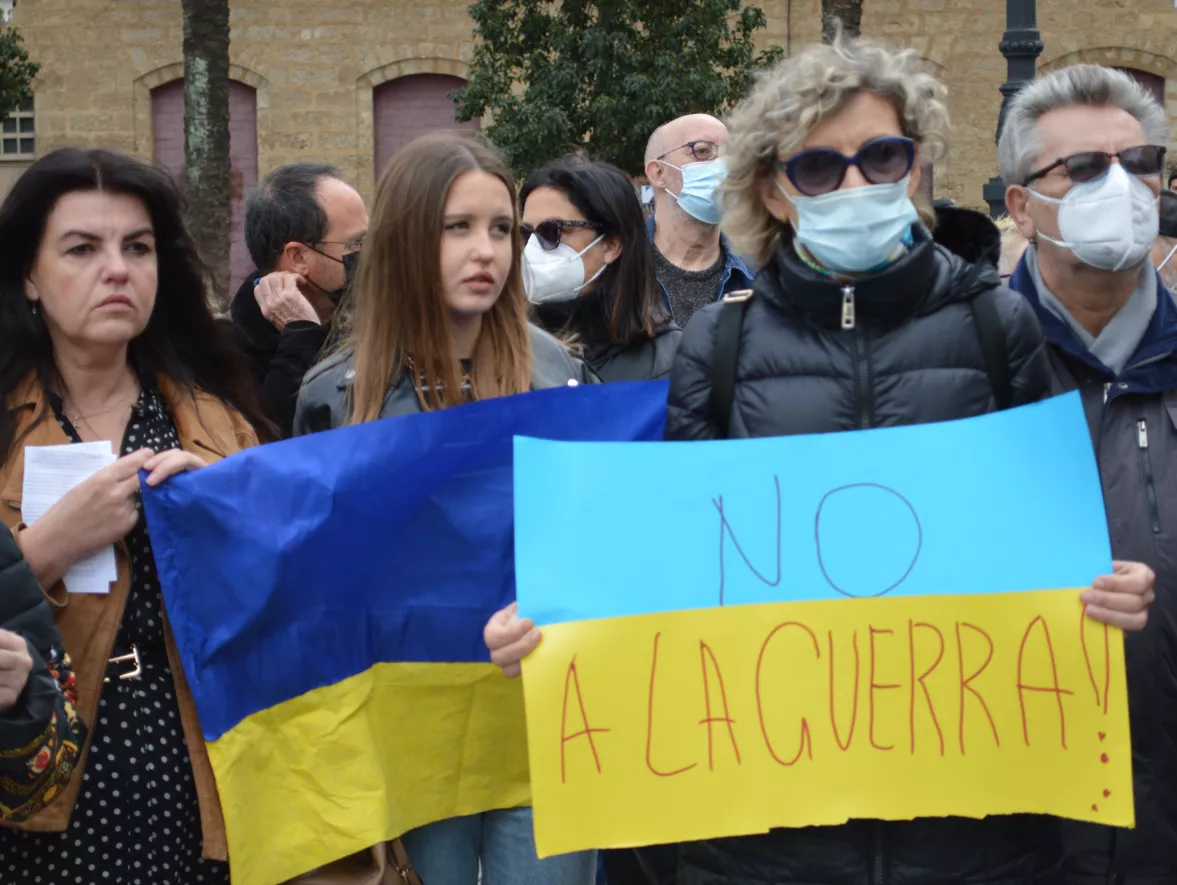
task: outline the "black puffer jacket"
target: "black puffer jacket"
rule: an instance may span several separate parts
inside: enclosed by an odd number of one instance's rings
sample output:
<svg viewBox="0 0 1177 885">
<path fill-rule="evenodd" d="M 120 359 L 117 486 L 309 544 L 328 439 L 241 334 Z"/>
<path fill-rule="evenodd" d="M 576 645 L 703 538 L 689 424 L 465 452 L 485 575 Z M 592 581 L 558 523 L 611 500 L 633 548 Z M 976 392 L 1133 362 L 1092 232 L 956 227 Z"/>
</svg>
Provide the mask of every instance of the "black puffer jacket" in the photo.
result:
<svg viewBox="0 0 1177 885">
<path fill-rule="evenodd" d="M 829 432 L 950 420 L 980 415 L 996 406 L 969 300 L 1001 284 L 995 270 L 973 266 L 917 228 L 912 253 L 881 273 L 854 283 L 856 328 L 841 330 L 842 286 L 797 261 L 789 243 L 782 246 L 774 263 L 759 275 L 743 322 L 729 437 L 751 437 Z M 899 822 L 853 821 L 843 826 L 771 831 L 767 834 L 683 845 L 680 885 L 908 885 L 1045 883 L 1057 881 L 1061 851 L 1057 822 L 1047 817 L 1019 816 L 978 820 L 950 818 Z M 703 308 L 686 331 L 672 375 L 666 436 L 674 440 L 714 439 L 721 433 L 710 404 L 713 349 L 721 304 Z M 1032 403 L 1047 395 L 1051 387 L 1041 330 L 1031 307 L 1013 292 L 1001 288 L 997 299 L 1011 365 L 1013 405 Z M 972 257 L 983 257 L 979 242 L 997 237 L 994 227 L 977 214 L 965 238 Z"/>
<path fill-rule="evenodd" d="M 658 330 L 654 337 L 629 344 L 611 342 L 604 296 L 594 293 L 564 303 L 541 305 L 534 308 L 535 320 L 544 330 L 558 337 L 571 337 L 571 342 L 580 352 L 580 356 L 602 382 L 659 380 L 669 377 L 675 353 L 682 335 L 682 329 L 670 322 Z"/>
<path fill-rule="evenodd" d="M 969 301 L 979 293 L 1001 286 L 996 270 L 973 266 L 917 228 L 913 252 L 885 271 L 854 283 L 856 329 L 840 330 L 844 286 L 800 263 L 789 244 L 782 245 L 774 263 L 758 275 L 743 324 L 729 437 L 754 437 L 826 432 L 952 420 L 984 414 L 996 406 Z M 723 303 L 704 307 L 683 337 L 672 375 L 667 428 L 668 439 L 714 439 L 721 432 L 710 405 L 712 361 L 718 319 Z M 1012 365 L 1012 406 L 1034 402 L 1049 394 L 1050 382 L 1041 329 L 1031 307 L 1013 292 L 1002 288 L 998 307 L 1008 333 L 1006 350 Z M 982 215 L 977 222 L 993 227 Z"/>
</svg>

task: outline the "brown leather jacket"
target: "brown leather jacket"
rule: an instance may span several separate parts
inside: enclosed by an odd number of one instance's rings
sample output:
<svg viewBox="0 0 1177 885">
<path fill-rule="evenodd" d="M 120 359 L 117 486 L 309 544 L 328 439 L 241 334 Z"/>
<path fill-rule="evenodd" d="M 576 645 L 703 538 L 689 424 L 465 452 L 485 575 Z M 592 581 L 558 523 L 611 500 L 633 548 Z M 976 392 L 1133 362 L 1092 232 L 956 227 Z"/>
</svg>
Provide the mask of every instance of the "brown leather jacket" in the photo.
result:
<svg viewBox="0 0 1177 885">
<path fill-rule="evenodd" d="M 88 726 L 96 721 L 100 694 L 130 588 L 130 564 L 125 543 L 117 544 L 118 577 L 109 595 L 68 594 L 62 581 L 45 593 L 55 610 L 57 624 L 77 675 L 78 713 Z M 157 385 L 168 405 L 183 450 L 211 463 L 258 443 L 253 429 L 238 412 L 200 389 L 190 394 L 168 379 L 160 377 Z M 189 750 L 200 811 L 205 858 L 227 861 L 227 845 L 220 802 L 194 704 L 165 616 L 165 634 L 168 659 L 174 680 L 182 726 Z M 33 818 L 14 827 L 28 831 L 61 832 L 67 829 L 77 799 L 89 745 L 88 740 L 73 776 L 58 798 Z M 22 530 L 21 507 L 24 469 L 23 448 L 0 467 L 3 521 L 12 529 L 19 543 Z M 21 386 L 21 395 L 11 399 L 6 407 L 19 413 L 16 418 L 17 438 L 45 406 L 44 391 L 31 379 Z M 51 415 L 22 440 L 23 447 L 65 444 L 70 442 Z"/>
</svg>

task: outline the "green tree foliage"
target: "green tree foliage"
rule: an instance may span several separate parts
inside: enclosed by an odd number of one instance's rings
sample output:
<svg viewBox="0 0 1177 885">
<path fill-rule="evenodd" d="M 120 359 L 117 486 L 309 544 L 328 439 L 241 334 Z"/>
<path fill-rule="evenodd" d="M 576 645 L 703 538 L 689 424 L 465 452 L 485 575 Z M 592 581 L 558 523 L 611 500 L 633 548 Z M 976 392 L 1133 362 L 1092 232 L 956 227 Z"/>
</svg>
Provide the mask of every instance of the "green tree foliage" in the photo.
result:
<svg viewBox="0 0 1177 885">
<path fill-rule="evenodd" d="M 39 64 L 30 61 L 21 36 L 13 27 L 0 28 L 0 119 L 6 116 L 31 94 L 31 85 L 39 70 Z"/>
<path fill-rule="evenodd" d="M 520 177 L 543 163 L 576 148 L 587 148 L 592 155 L 636 174 L 643 167 L 645 143 L 656 126 L 685 113 L 723 113 L 745 94 L 757 69 L 782 57 L 780 46 L 757 53 L 753 35 L 767 24 L 762 9 L 734 0 L 477 0 L 470 8 L 478 40 L 468 84 L 456 93 L 459 121 L 490 113 L 492 121 L 486 132 Z"/>
</svg>

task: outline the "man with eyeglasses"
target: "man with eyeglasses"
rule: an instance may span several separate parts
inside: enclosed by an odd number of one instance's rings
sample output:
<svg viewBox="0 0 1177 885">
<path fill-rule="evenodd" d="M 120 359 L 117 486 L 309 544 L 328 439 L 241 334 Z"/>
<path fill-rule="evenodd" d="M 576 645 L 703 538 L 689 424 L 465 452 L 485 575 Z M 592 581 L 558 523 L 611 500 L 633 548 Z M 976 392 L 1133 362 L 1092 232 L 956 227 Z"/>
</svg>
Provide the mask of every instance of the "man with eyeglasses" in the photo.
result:
<svg viewBox="0 0 1177 885">
<path fill-rule="evenodd" d="M 727 174 L 721 154 L 729 134 L 724 123 L 709 115 L 697 114 L 677 118 L 656 129 L 647 145 L 645 173 L 655 193 L 655 211 L 647 223 L 656 258 L 656 273 L 677 325 L 684 328 L 696 310 L 721 298 L 723 293 L 750 288 L 754 274 L 740 257 L 733 253 L 720 228 L 722 212 L 717 189 Z"/>
<path fill-rule="evenodd" d="M 1026 85 L 1011 103 L 999 144 L 1000 173 L 1008 184 L 1005 204 L 1029 245 L 1009 283 L 1033 304 L 1046 337 L 1055 393 L 1078 390 L 1082 395 L 1101 475 L 1115 560 L 1144 562 L 1156 572 L 1155 598 L 1145 630 L 1125 636 L 1137 823 L 1132 830 L 1063 822 L 1067 849 L 1067 882 L 1095 885 L 1177 882 L 1177 303 L 1161 282 L 1150 257 L 1158 232 L 1158 207 L 1169 127 L 1165 111 L 1150 94 L 1122 72 L 1082 64 L 1055 72 Z M 1083 703 L 1084 686 L 1075 684 L 1073 703 Z"/>
<path fill-rule="evenodd" d="M 276 168 L 246 200 L 245 240 L 257 272 L 245 280 L 233 300 L 231 314 L 237 337 L 250 362 L 259 388 L 260 403 L 283 439 L 291 436 L 297 396 L 304 375 L 314 364 L 325 343 L 336 308 L 350 286 L 368 224 L 368 213 L 358 192 L 343 181 L 339 170 L 327 165 L 295 164 Z"/>
</svg>

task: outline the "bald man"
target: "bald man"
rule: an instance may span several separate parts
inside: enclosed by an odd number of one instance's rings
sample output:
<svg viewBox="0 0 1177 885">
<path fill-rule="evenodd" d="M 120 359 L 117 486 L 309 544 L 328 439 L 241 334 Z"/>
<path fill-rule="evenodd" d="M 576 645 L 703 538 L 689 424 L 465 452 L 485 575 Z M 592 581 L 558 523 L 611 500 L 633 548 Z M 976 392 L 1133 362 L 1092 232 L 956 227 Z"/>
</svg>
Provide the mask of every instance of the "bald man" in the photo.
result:
<svg viewBox="0 0 1177 885">
<path fill-rule="evenodd" d="M 655 211 L 647 226 L 655 251 L 657 276 L 677 324 L 683 328 L 699 308 L 720 299 L 725 293 L 750 287 L 754 274 L 738 255 L 734 254 L 720 230 L 721 211 L 718 190 L 727 170 L 720 155 L 728 139 L 727 127 L 711 115 L 697 114 L 681 117 L 664 124 L 653 133 L 647 145 L 645 173 L 655 193 Z"/>
</svg>

